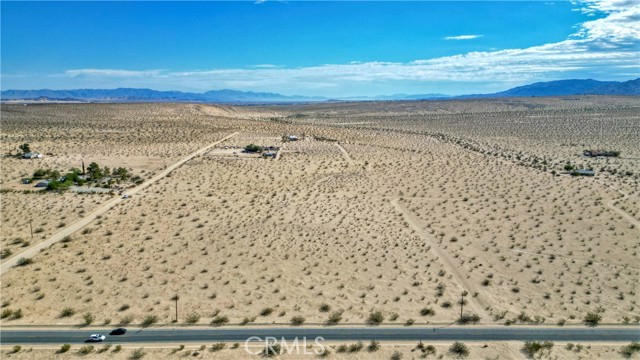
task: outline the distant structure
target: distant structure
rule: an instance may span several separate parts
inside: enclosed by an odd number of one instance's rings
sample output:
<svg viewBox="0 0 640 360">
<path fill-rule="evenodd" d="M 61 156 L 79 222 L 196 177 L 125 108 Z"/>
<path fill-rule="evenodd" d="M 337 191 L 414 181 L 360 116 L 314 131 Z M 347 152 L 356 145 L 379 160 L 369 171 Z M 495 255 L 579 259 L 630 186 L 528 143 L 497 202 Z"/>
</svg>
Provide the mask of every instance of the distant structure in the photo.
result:
<svg viewBox="0 0 640 360">
<path fill-rule="evenodd" d="M 43 188 L 48 186 L 49 182 L 48 180 L 44 180 L 44 181 L 39 182 L 34 186 L 38 188 Z"/>
<path fill-rule="evenodd" d="M 290 141 L 297 141 L 299 139 L 298 136 L 294 135 L 287 135 L 287 139 Z"/>
<path fill-rule="evenodd" d="M 620 151 L 615 151 L 595 150 L 585 150 L 583 153 L 584 156 L 593 157 L 619 157 L 620 153 Z"/>
<path fill-rule="evenodd" d="M 579 169 L 571 172 L 571 175 L 576 176 L 595 176 L 595 171 L 593 170 Z"/>
<path fill-rule="evenodd" d="M 22 156 L 23 159 L 32 159 L 41 158 L 43 157 L 42 154 L 41 154 L 37 152 L 26 152 L 28 153 L 24 153 Z"/>
</svg>

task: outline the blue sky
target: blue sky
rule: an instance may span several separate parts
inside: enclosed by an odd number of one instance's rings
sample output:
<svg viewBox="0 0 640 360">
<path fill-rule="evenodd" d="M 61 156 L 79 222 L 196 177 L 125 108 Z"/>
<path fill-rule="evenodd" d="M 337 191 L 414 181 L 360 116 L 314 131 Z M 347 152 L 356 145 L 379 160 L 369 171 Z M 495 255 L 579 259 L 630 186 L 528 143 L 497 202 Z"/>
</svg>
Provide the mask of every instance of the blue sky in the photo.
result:
<svg viewBox="0 0 640 360">
<path fill-rule="evenodd" d="M 438 93 L 453 94 L 491 92 L 531 82 L 568 78 L 593 78 L 605 80 L 626 80 L 640 76 L 640 2 L 636 0 L 585 0 L 580 2 L 547 1 L 301 2 L 240 2 L 1 2 L 1 31 L 2 89 L 51 89 L 141 87 L 163 90 L 202 91 L 224 88 L 334 97 L 402 93 Z"/>
</svg>

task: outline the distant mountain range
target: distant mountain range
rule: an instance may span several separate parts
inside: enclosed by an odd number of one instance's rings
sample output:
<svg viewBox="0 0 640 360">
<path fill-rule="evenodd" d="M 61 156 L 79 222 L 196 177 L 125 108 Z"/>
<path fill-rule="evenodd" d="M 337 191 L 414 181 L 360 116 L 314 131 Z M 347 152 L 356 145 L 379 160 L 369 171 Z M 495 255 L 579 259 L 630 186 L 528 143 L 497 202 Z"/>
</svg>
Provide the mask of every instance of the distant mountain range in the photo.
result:
<svg viewBox="0 0 640 360">
<path fill-rule="evenodd" d="M 106 102 L 202 102 L 225 103 L 276 103 L 362 100 L 366 101 L 397 100 L 448 99 L 514 97 L 548 96 L 585 95 L 640 95 L 640 78 L 623 82 L 609 81 L 599 81 L 590 79 L 582 80 L 564 80 L 536 83 L 518 87 L 492 94 L 478 94 L 455 96 L 451 96 L 440 94 L 418 94 L 414 95 L 400 94 L 366 97 L 357 97 L 335 98 L 299 96 L 287 96 L 275 93 L 228 90 L 214 90 L 201 93 L 197 93 L 174 91 L 160 91 L 148 89 L 120 88 L 114 89 L 40 90 L 6 90 L 1 92 L 0 100 L 83 101 Z"/>
<path fill-rule="evenodd" d="M 491 94 L 464 95 L 459 97 L 466 98 L 507 97 L 551 96 L 580 95 L 640 95 L 640 78 L 636 79 L 623 82 L 609 81 L 599 81 L 590 79 L 582 80 L 562 80 L 546 82 L 540 82 L 513 88 L 505 91 Z"/>
<path fill-rule="evenodd" d="M 1 100 L 72 100 L 106 102 L 212 102 L 231 103 L 254 102 L 289 102 L 312 101 L 323 101 L 327 99 L 321 97 L 287 96 L 275 93 L 259 92 L 248 92 L 232 90 L 214 90 L 201 93 L 196 93 L 176 91 L 161 91 L 149 89 L 118 88 L 116 89 L 92 89 L 58 90 L 43 89 L 39 90 L 6 90 L 1 92 Z"/>
</svg>

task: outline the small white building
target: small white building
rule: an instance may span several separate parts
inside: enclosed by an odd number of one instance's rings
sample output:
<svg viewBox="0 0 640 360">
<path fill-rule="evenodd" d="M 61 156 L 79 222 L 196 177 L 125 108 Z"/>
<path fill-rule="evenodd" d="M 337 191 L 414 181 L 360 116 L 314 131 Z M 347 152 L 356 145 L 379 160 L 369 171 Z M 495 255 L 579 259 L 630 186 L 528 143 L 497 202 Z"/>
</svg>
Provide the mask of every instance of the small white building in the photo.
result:
<svg viewBox="0 0 640 360">
<path fill-rule="evenodd" d="M 295 135 L 288 135 L 287 137 L 289 141 L 297 141 L 298 139 L 299 138 Z"/>
</svg>

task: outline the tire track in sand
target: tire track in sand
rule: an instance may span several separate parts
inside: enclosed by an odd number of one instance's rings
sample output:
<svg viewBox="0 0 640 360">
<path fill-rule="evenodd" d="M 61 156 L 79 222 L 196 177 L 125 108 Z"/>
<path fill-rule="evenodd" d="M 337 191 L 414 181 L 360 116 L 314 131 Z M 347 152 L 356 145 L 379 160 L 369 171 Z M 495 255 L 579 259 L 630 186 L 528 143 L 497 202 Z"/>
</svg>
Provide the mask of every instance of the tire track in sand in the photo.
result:
<svg viewBox="0 0 640 360">
<path fill-rule="evenodd" d="M 476 286 L 469 281 L 463 273 L 457 267 L 455 259 L 445 251 L 438 246 L 437 242 L 433 240 L 430 236 L 420 225 L 418 220 L 413 213 L 400 203 L 399 198 L 391 199 L 391 203 L 402 215 L 405 220 L 414 231 L 426 242 L 431 246 L 431 250 L 434 251 L 438 258 L 444 266 L 446 270 L 456 278 L 461 286 L 461 290 L 465 290 L 471 294 L 475 292 L 479 292 Z M 482 298 L 478 297 L 468 296 L 466 299 L 475 312 L 485 321 L 491 321 L 491 315 L 485 310 L 490 306 Z"/>
</svg>

